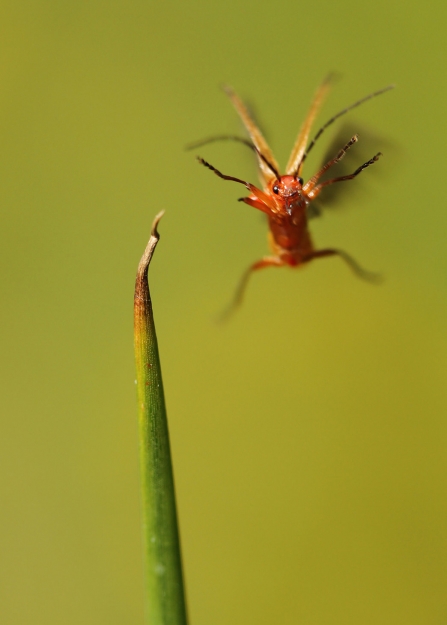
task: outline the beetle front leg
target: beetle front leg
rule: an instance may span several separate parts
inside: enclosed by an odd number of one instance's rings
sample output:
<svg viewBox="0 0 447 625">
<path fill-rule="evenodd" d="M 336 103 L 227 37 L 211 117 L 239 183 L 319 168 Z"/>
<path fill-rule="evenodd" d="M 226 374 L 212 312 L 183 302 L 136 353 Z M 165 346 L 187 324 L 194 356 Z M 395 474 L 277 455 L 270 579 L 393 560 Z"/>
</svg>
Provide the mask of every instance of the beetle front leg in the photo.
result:
<svg viewBox="0 0 447 625">
<path fill-rule="evenodd" d="M 239 198 L 238 200 L 239 202 L 243 202 L 250 206 L 255 208 L 267 214 L 270 214 L 271 212 L 268 206 L 261 201 L 257 198 L 253 196 L 249 196 L 251 197 L 247 197 Z"/>
<path fill-rule="evenodd" d="M 378 161 L 382 155 L 379 151 L 374 157 L 364 163 L 359 167 L 352 174 L 331 179 L 324 182 L 316 186 L 308 192 L 306 192 L 307 198 L 311 201 L 315 199 L 319 194 L 323 188 L 332 184 L 342 181 L 352 180 L 364 170 L 372 165 Z"/>
<path fill-rule="evenodd" d="M 265 193 L 252 184 L 248 182 L 232 176 L 225 175 L 209 163 L 202 158 L 198 156 L 197 159 L 200 163 L 215 173 L 219 177 L 225 180 L 232 181 L 242 184 L 253 194 L 253 198 L 246 198 L 255 200 L 259 203 L 255 204 L 250 202 L 245 202 L 264 212 L 269 213 L 276 208 L 273 200 Z M 239 201 L 246 201 L 245 198 Z"/>
<path fill-rule="evenodd" d="M 350 140 L 337 154 L 334 158 L 329 161 L 303 186 L 303 190 L 306 195 L 310 198 L 310 193 L 315 186 L 322 175 L 330 168 L 334 165 L 338 163 L 343 159 L 347 152 L 358 140 L 358 135 L 354 135 Z"/>
</svg>

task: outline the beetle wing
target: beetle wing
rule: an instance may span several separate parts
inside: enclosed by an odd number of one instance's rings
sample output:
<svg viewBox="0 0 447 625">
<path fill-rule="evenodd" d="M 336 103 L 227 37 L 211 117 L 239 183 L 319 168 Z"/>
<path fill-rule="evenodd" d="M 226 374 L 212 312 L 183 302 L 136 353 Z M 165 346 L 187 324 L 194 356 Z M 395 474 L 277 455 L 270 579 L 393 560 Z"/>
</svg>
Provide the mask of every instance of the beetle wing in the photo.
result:
<svg viewBox="0 0 447 625">
<path fill-rule="evenodd" d="M 322 105 L 330 89 L 332 81 L 332 75 L 329 75 L 320 86 L 315 94 L 306 118 L 301 127 L 286 168 L 287 175 L 299 175 L 301 167 L 300 167 L 303 155 L 304 155 L 312 125 L 318 112 Z"/>
<path fill-rule="evenodd" d="M 225 85 L 224 90 L 231 100 L 245 127 L 248 132 L 253 143 L 257 149 L 274 168 L 279 172 L 279 167 L 265 139 L 249 113 L 247 108 L 240 98 L 231 87 Z M 266 186 L 277 177 L 271 170 L 266 163 L 257 155 L 261 181 Z"/>
</svg>

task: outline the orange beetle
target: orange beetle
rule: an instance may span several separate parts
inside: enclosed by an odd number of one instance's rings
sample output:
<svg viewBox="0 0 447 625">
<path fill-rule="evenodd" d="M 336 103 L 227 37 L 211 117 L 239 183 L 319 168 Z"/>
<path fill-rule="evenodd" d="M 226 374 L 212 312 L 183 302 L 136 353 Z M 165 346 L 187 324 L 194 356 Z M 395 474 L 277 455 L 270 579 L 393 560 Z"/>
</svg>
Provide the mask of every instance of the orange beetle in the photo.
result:
<svg viewBox="0 0 447 625">
<path fill-rule="evenodd" d="M 201 157 L 197 157 L 200 163 L 210 169 L 221 178 L 242 184 L 250 191 L 250 195 L 239 200 L 267 214 L 269 226 L 269 242 L 272 254 L 264 257 L 251 265 L 244 274 L 237 290 L 231 309 L 240 303 L 249 277 L 253 271 L 271 266 L 279 267 L 283 266 L 298 267 L 316 258 L 338 255 L 360 276 L 367 279 L 374 279 L 375 275 L 363 270 L 352 257 L 342 250 L 331 248 L 318 250 L 314 248 L 308 227 L 309 205 L 320 193 L 324 188 L 337 182 L 353 179 L 362 171 L 376 162 L 382 156 L 380 152 L 357 168 L 352 174 L 334 178 L 319 183 L 321 176 L 331 167 L 342 159 L 350 147 L 358 141 L 358 135 L 354 135 L 339 152 L 305 183 L 300 175 L 306 158 L 318 139 L 327 127 L 344 114 L 368 100 L 393 88 L 393 85 L 372 93 L 339 112 L 324 124 L 306 148 L 312 124 L 329 90 L 331 78 L 327 78 L 317 90 L 306 118 L 300 130 L 287 165 L 285 175 L 280 175 L 277 163 L 265 139 L 251 117 L 245 105 L 231 88 L 225 87 L 226 92 L 243 122 L 252 141 L 234 136 L 219 136 L 196 143 L 193 147 L 221 139 L 233 139 L 246 144 L 256 152 L 263 190 L 246 181 L 222 173 Z"/>
</svg>

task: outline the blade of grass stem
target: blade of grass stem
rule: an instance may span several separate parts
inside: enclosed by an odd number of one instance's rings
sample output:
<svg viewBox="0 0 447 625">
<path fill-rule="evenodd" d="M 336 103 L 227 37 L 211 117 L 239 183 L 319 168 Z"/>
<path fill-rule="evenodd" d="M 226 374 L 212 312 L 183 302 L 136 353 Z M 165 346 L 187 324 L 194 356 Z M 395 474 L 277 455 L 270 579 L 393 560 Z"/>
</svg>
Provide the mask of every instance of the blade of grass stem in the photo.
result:
<svg viewBox="0 0 447 625">
<path fill-rule="evenodd" d="M 139 264 L 135 288 L 134 311 L 134 337 L 137 377 L 141 481 L 142 495 L 143 535 L 145 555 L 146 583 L 146 611 L 147 623 L 151 625 L 186 625 L 187 621 L 174 485 L 166 411 L 157 341 L 147 273 L 150 262 L 159 238 L 157 226 L 162 216 L 162 211 L 155 218 L 148 244 Z"/>
</svg>

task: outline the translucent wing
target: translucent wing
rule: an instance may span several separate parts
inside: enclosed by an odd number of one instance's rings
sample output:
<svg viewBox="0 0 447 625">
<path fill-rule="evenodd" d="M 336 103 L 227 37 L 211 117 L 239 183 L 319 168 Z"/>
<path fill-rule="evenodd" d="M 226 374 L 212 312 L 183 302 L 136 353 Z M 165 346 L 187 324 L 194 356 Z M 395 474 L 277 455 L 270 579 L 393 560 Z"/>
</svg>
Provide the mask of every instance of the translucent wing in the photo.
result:
<svg viewBox="0 0 447 625">
<path fill-rule="evenodd" d="M 254 145 L 264 158 L 264 160 L 258 155 L 258 163 L 260 171 L 260 177 L 263 184 L 267 186 L 269 182 L 276 178 L 276 176 L 266 163 L 268 162 L 279 172 L 279 167 L 268 145 L 261 132 L 251 117 L 246 106 L 230 86 L 224 86 L 225 91 L 231 100 L 243 123 L 249 134 Z"/>
<path fill-rule="evenodd" d="M 323 82 L 318 89 L 315 95 L 306 118 L 301 128 L 294 146 L 286 168 L 286 173 L 289 175 L 299 175 L 300 173 L 302 158 L 305 152 L 311 128 L 316 116 L 324 101 L 330 89 L 332 81 L 332 75 L 329 75 Z"/>
</svg>

